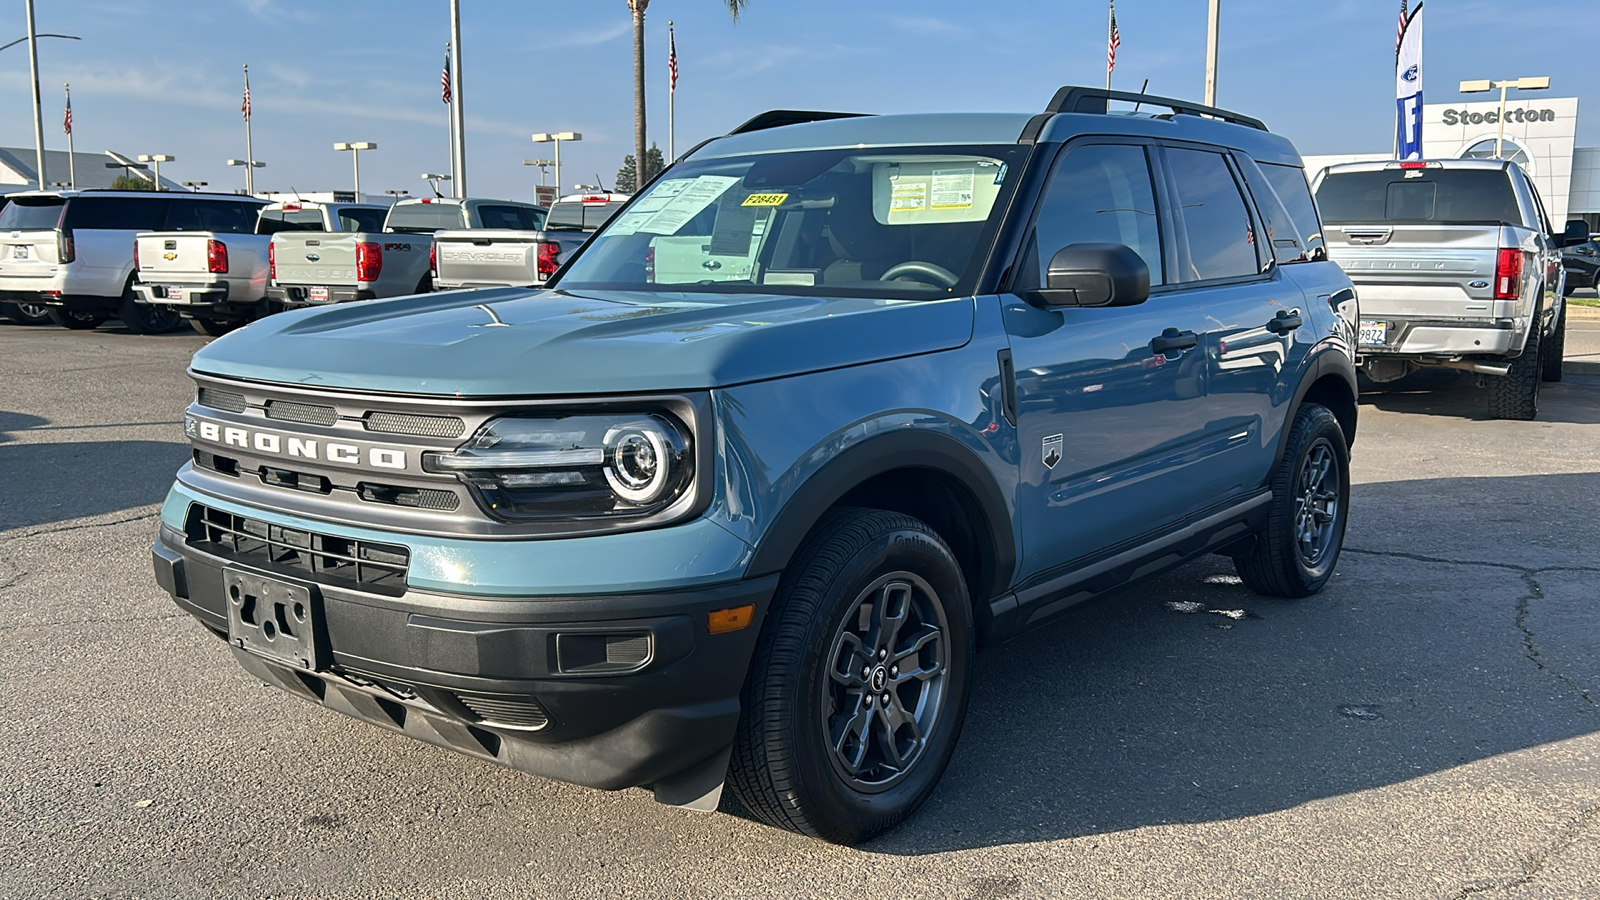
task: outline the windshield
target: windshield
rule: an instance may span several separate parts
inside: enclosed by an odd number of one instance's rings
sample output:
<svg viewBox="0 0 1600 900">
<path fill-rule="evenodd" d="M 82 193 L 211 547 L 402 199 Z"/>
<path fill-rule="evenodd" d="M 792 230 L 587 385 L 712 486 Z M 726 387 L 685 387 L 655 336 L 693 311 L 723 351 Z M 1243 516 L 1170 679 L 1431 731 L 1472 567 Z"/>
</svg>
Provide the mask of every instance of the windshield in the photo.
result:
<svg viewBox="0 0 1600 900">
<path fill-rule="evenodd" d="M 65 199 L 57 197 L 15 198 L 0 211 L 0 230 L 42 230 L 55 229 L 60 221 L 65 205 Z"/>
<path fill-rule="evenodd" d="M 1325 224 L 1427 223 L 1490 224 L 1516 224 L 1523 220 L 1507 174 L 1503 169 L 1395 169 L 1327 174 L 1318 189 L 1316 199 Z"/>
<path fill-rule="evenodd" d="M 554 203 L 550 209 L 546 227 L 550 230 L 594 230 L 605 224 L 613 215 L 625 205 L 626 201 L 613 201 L 601 203 L 584 203 L 576 201 Z"/>
<path fill-rule="evenodd" d="M 856 296 L 919 299 L 971 293 L 1027 148 L 1013 145 L 1001 147 L 819 150 L 690 162 L 675 166 L 594 237 L 559 280 L 561 289 L 658 289 L 667 286 L 712 293 L 773 292 L 825 296 Z"/>
</svg>

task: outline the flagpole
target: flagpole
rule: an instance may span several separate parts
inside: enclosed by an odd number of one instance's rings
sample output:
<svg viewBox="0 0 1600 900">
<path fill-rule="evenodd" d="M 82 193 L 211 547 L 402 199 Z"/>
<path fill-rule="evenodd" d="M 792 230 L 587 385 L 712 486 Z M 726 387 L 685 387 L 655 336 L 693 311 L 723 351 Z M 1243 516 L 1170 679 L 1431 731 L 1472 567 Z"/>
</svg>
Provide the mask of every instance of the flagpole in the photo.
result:
<svg viewBox="0 0 1600 900">
<path fill-rule="evenodd" d="M 454 132 L 454 141 L 452 154 L 454 195 L 458 198 L 467 198 L 464 120 L 464 87 L 463 54 L 460 17 L 460 0 L 450 0 L 452 55 L 452 125 Z"/>
<path fill-rule="evenodd" d="M 669 74 L 670 81 L 669 86 L 669 150 L 666 162 L 670 165 L 676 158 L 675 147 L 675 77 Z M 675 38 L 673 32 L 673 22 L 669 19 L 669 45 L 675 55 Z M 637 163 L 637 173 L 642 175 L 644 168 L 642 161 Z M 636 178 L 637 187 L 642 188 L 642 178 Z"/>
<path fill-rule="evenodd" d="M 1111 39 L 1111 34 L 1115 27 L 1114 10 L 1114 0 L 1108 6 L 1108 44 Z M 1108 56 L 1106 75 L 1106 90 L 1109 92 L 1112 88 L 1112 64 Z"/>
<path fill-rule="evenodd" d="M 70 189 L 76 190 L 75 169 L 75 159 L 73 147 L 73 135 L 71 124 L 70 83 L 65 83 L 64 87 L 66 92 L 66 113 L 68 125 L 67 132 L 69 159 L 69 183 Z"/>
<path fill-rule="evenodd" d="M 253 144 L 252 123 L 253 107 L 245 116 L 247 145 L 246 166 L 246 192 L 248 196 L 254 196 L 253 179 L 253 171 L 255 164 L 253 153 Z M 248 72 L 248 64 L 243 64 L 246 97 L 249 97 Z"/>
<path fill-rule="evenodd" d="M 1208 34 L 1205 91 L 1205 105 L 1215 107 L 1216 101 L 1220 22 L 1220 0 L 1210 0 L 1208 20 Z"/>
<path fill-rule="evenodd" d="M 452 43 L 447 41 L 446 48 L 446 68 L 449 73 L 449 100 L 447 104 L 447 129 L 449 136 L 451 185 L 450 186 L 450 197 L 456 197 L 456 136 L 454 122 L 455 84 L 454 67 L 451 61 L 452 49 Z"/>
</svg>

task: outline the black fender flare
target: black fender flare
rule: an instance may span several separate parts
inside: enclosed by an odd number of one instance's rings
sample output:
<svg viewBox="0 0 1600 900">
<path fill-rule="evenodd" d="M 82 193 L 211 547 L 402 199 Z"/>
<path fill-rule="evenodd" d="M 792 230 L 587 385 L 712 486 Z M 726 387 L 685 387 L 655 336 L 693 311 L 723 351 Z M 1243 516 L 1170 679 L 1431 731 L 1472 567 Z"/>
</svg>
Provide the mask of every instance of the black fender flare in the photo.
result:
<svg viewBox="0 0 1600 900">
<path fill-rule="evenodd" d="M 1318 349 L 1314 349 L 1312 356 L 1305 367 L 1284 421 L 1284 426 L 1279 437 L 1275 459 L 1282 460 L 1291 432 L 1291 425 L 1312 386 L 1329 374 L 1337 375 L 1346 384 L 1354 405 L 1359 406 L 1359 392 L 1354 361 L 1348 354 L 1338 347 L 1325 343 Z M 1353 445 L 1355 437 L 1355 422 L 1351 421 L 1350 432 L 1347 436 L 1348 443 Z"/>
<path fill-rule="evenodd" d="M 800 485 L 757 542 L 746 575 L 756 577 L 784 570 L 818 520 L 846 494 L 875 476 L 901 469 L 929 469 L 950 476 L 964 485 L 976 501 L 990 537 L 989 552 L 993 561 L 987 596 L 972 598 L 981 605 L 1008 588 L 1015 571 L 1017 556 L 1011 507 L 991 472 L 975 451 L 952 436 L 927 430 L 899 430 L 872 437 L 843 451 Z"/>
</svg>

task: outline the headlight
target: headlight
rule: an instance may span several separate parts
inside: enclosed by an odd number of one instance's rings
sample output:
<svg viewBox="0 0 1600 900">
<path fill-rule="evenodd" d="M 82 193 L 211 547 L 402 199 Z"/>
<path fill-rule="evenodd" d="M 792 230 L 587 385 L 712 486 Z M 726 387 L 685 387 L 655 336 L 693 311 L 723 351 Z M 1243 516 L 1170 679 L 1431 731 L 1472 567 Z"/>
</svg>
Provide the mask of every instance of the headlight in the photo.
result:
<svg viewBox="0 0 1600 900">
<path fill-rule="evenodd" d="M 667 414 L 538 417 L 509 417 L 491 420 L 468 442 L 450 453 L 426 453 L 423 466 L 431 471 L 455 474 L 473 488 L 493 516 L 511 521 L 641 518 L 663 511 L 690 491 L 695 480 L 689 430 Z"/>
</svg>

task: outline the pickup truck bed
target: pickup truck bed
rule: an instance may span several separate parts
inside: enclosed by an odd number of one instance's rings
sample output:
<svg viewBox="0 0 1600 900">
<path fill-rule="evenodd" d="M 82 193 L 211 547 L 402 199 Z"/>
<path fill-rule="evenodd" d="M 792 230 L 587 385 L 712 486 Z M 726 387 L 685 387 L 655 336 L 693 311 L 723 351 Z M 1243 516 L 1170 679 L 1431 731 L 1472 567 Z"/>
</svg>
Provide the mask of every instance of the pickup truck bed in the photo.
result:
<svg viewBox="0 0 1600 900">
<path fill-rule="evenodd" d="M 592 233 L 576 231 L 530 231 L 503 229 L 476 229 L 437 232 L 434 236 L 435 271 L 434 284 L 439 289 L 527 286 L 541 286 L 567 258 L 587 241 Z"/>
</svg>

